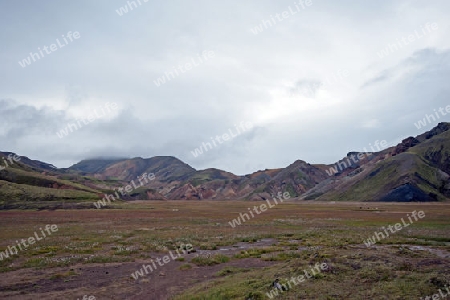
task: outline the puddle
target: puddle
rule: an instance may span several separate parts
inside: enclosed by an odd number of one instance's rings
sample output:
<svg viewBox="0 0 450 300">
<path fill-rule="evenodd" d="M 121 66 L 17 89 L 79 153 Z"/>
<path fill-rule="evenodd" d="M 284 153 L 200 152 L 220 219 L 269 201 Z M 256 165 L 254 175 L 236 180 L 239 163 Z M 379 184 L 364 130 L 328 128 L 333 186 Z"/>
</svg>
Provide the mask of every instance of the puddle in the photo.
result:
<svg viewBox="0 0 450 300">
<path fill-rule="evenodd" d="M 446 251 L 446 250 L 434 248 L 429 246 L 408 245 L 372 245 L 371 248 L 380 249 L 382 249 L 396 247 L 400 246 L 412 251 L 428 251 L 428 252 L 437 256 L 441 258 L 450 258 L 450 252 Z M 366 248 L 362 247 L 358 249 L 364 249 Z"/>
<path fill-rule="evenodd" d="M 220 253 L 232 251 L 236 252 L 242 250 L 254 248 L 259 248 L 271 246 L 274 244 L 278 244 L 278 240 L 269 238 L 271 239 L 263 239 L 256 242 L 251 243 L 247 242 L 240 242 L 234 245 L 228 246 L 223 246 L 216 250 L 201 250 L 197 249 L 195 253 L 193 253 L 194 255 L 201 256 L 206 256 L 206 257 L 214 255 Z"/>
<path fill-rule="evenodd" d="M 312 246 L 310 247 L 299 247 L 298 250 L 301 251 L 317 251 L 323 248 L 320 246 Z"/>
<path fill-rule="evenodd" d="M 401 245 L 404 246 L 410 250 L 415 251 L 427 251 L 441 258 L 450 258 L 450 253 L 447 251 L 430 247 L 424 246 L 411 246 Z"/>
<path fill-rule="evenodd" d="M 276 244 L 279 242 L 275 239 L 263 239 L 256 242 L 251 243 L 245 242 L 240 242 L 232 246 L 234 248 L 242 249 L 246 249 L 271 246 L 274 244 Z"/>
</svg>

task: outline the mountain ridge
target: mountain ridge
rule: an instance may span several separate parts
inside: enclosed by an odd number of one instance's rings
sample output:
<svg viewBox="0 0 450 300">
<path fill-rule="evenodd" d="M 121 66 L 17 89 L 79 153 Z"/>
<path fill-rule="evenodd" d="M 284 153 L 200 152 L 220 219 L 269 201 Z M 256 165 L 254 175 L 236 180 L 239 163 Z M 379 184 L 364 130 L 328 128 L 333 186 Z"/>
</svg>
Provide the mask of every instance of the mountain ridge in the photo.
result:
<svg viewBox="0 0 450 300">
<path fill-rule="evenodd" d="M 307 200 L 342 201 L 447 201 L 450 197 L 450 123 L 439 123 L 436 127 L 415 137 L 408 137 L 397 145 L 378 152 L 365 153 L 357 152 L 350 152 L 335 164 L 310 164 L 302 160 L 297 160 L 284 168 L 259 170 L 250 174 L 240 175 L 214 168 L 197 170 L 174 156 L 158 156 L 147 158 L 101 158 L 85 159 L 67 168 L 59 169 L 50 164 L 34 160 L 21 155 L 18 163 L 0 171 L 0 205 L 9 202 L 1 199 L 8 196 L 7 189 L 16 191 L 11 194 L 21 199 L 60 201 L 70 200 L 71 194 L 50 195 L 48 189 L 76 191 L 88 194 L 78 194 L 76 199 L 89 200 L 97 199 L 117 188 L 128 184 L 143 174 L 154 174 L 155 179 L 132 193 L 123 197 L 122 200 L 196 200 L 211 199 L 230 200 L 235 199 L 264 200 L 279 192 L 289 192 L 292 198 Z M 21 185 L 34 187 L 28 192 L 20 192 Z M 16 155 L 10 152 L 0 152 L 0 156 Z M 335 172 L 329 171 L 339 164 L 342 168 Z M 349 159 L 352 155 L 359 156 L 361 160 Z M 45 196 L 33 195 L 37 191 Z"/>
</svg>

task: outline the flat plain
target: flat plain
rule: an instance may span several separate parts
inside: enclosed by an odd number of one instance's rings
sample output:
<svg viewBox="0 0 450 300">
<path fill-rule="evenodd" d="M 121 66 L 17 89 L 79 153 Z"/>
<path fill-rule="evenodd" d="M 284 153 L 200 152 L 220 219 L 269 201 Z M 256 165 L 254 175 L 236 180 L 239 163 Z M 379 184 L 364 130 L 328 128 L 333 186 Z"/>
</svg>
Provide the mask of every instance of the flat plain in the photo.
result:
<svg viewBox="0 0 450 300">
<path fill-rule="evenodd" d="M 317 263 L 326 263 L 329 268 L 277 295 L 271 294 L 274 299 L 417 299 L 436 293 L 450 284 L 450 203 L 372 203 L 340 202 L 332 203 L 307 201 L 282 203 L 233 228 L 229 222 L 263 202 L 235 201 L 136 201 L 115 204 L 103 209 L 22 211 L 14 210 L 0 212 L 0 251 L 4 252 L 18 240 L 32 236 L 47 224 L 57 224 L 58 231 L 15 255 L 0 260 L 0 299 L 82 299 L 84 295 L 92 295 L 99 299 L 270 299 L 271 283 L 278 278 L 283 285 L 293 277 L 298 277 Z M 363 242 L 385 227 L 399 223 L 415 210 L 425 212 L 425 217 L 368 247 Z M 170 260 L 136 279 L 131 275 L 145 266 L 187 244 L 191 244 L 195 251 Z"/>
</svg>

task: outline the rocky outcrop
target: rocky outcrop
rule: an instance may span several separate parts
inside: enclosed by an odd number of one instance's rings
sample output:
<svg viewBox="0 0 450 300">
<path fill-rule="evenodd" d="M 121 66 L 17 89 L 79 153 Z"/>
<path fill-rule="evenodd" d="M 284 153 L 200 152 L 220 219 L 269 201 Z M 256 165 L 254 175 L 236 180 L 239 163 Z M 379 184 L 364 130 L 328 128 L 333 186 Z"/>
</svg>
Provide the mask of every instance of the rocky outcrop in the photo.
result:
<svg viewBox="0 0 450 300">
<path fill-rule="evenodd" d="M 168 195 L 170 199 L 191 200 L 200 200 L 201 198 L 199 191 L 197 188 L 190 184 L 185 184 L 178 188 L 176 189 Z"/>
<path fill-rule="evenodd" d="M 437 195 L 432 193 L 427 194 L 416 186 L 412 184 L 408 183 L 398 187 L 388 193 L 384 196 L 380 198 L 380 201 L 385 202 L 428 202 L 437 201 Z"/>
<path fill-rule="evenodd" d="M 421 143 L 420 142 L 417 138 L 411 137 L 407 137 L 409 138 L 404 139 L 400 144 L 395 147 L 392 153 L 392 156 L 394 156 L 407 151 L 408 149 L 417 145 Z"/>
<path fill-rule="evenodd" d="M 417 139 L 422 142 L 433 137 L 442 133 L 450 130 L 450 123 L 442 122 L 435 127 L 429 131 L 424 133 L 424 134 L 417 136 Z"/>
</svg>

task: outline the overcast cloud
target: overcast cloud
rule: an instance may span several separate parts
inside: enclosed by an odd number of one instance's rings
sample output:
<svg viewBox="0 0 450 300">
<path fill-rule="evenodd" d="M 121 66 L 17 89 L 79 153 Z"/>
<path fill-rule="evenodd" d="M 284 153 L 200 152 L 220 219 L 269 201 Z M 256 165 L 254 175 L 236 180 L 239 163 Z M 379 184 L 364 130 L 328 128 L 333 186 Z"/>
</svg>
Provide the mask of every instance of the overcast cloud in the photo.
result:
<svg viewBox="0 0 450 300">
<path fill-rule="evenodd" d="M 179 1 L 135 0 L 137 6 L 121 16 L 115 11 L 128 4 L 122 0 L 71 1 L 61 0 L 0 0 L 0 151 L 10 151 L 62 167 L 67 167 L 83 159 L 97 156 L 148 157 L 163 155 L 175 156 L 197 169 L 215 167 L 241 175 L 261 169 L 284 167 L 299 159 L 312 163 L 334 163 L 350 151 L 361 151 L 377 140 L 385 140 L 391 144 L 409 136 L 415 136 L 443 121 L 450 121 L 448 115 L 420 130 L 413 124 L 435 109 L 449 105 L 450 51 L 450 4 L 448 0 L 424 1 L 402 0 L 360 1 L 311 0 L 312 5 L 301 8 L 297 0 L 219 1 L 195 0 Z M 214 137 L 235 129 L 241 121 L 253 123 L 253 128 L 195 158 L 191 152 Z M 61 129 L 104 108 L 106 103 L 116 103 L 118 107 L 60 139 L 57 134 Z M 63 46 L 24 67 L 19 64 L 32 53 L 56 43 L 57 38 Z M 254 35 L 255 28 L 272 17 L 278 22 Z M 154 83 L 168 71 L 175 75 L 159 86 Z M 402 44 L 381 57 L 380 53 L 390 44 Z M 79 33 L 79 38 L 63 42 L 69 31 Z M 415 36 L 405 45 L 401 38 Z M 275 16 L 288 10 L 285 18 Z M 208 51 L 214 55 L 206 60 Z"/>
</svg>

